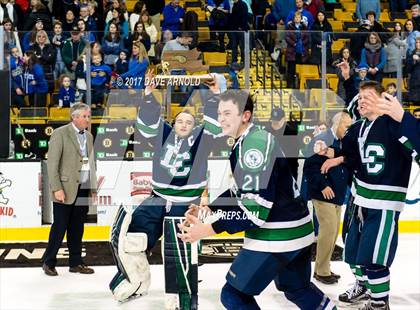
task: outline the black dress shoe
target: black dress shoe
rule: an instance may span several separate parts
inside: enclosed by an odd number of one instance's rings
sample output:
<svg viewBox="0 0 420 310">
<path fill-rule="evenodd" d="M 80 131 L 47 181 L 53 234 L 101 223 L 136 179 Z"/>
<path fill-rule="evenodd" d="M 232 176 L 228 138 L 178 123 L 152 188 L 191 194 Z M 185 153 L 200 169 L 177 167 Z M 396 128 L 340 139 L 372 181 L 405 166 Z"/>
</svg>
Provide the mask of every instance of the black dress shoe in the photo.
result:
<svg viewBox="0 0 420 310">
<path fill-rule="evenodd" d="M 331 272 L 331 276 L 335 277 L 337 280 L 341 278 L 342 277 L 338 274 L 334 274 L 336 273 Z"/>
<path fill-rule="evenodd" d="M 58 276 L 58 272 L 56 271 L 55 267 L 49 267 L 48 265 L 44 264 L 43 264 L 42 268 L 45 274 L 49 276 Z"/>
<path fill-rule="evenodd" d="M 75 273 L 88 274 L 93 274 L 94 272 L 94 270 L 93 269 L 88 267 L 85 265 L 80 265 L 72 267 L 69 268 L 69 272 Z"/>
<path fill-rule="evenodd" d="M 325 284 L 329 285 L 334 284 L 338 282 L 338 279 L 335 277 L 331 275 L 329 276 L 323 276 L 317 275 L 315 272 L 314 277 L 315 279 L 324 284 Z"/>
</svg>

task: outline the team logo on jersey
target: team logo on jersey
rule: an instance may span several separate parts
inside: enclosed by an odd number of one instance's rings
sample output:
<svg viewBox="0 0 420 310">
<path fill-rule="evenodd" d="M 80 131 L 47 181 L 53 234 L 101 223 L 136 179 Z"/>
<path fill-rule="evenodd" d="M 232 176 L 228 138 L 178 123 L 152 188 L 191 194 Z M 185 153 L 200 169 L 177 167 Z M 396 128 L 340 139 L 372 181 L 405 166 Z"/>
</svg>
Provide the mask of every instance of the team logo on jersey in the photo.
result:
<svg viewBox="0 0 420 310">
<path fill-rule="evenodd" d="M 247 151 L 246 150 L 244 157 L 244 162 L 247 167 L 251 169 L 256 169 L 260 168 L 263 164 L 264 160 L 264 156 L 263 156 L 262 152 L 257 149 L 251 149 Z"/>
</svg>

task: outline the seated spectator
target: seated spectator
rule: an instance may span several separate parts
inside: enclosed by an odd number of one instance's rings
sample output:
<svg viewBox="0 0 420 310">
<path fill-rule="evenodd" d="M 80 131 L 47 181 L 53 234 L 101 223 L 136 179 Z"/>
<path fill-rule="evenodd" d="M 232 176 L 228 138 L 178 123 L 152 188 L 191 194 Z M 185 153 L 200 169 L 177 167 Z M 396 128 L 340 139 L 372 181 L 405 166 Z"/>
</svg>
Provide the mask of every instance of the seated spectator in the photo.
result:
<svg viewBox="0 0 420 310">
<path fill-rule="evenodd" d="M 387 45 L 385 47 L 387 61 L 384 68 L 384 73 L 386 73 L 391 77 L 397 77 L 397 69 L 402 66 L 402 60 L 406 55 L 406 50 L 407 44 L 403 34 L 401 31 L 401 24 L 397 23 L 395 26 L 394 32 L 390 35 L 387 41 Z"/>
<path fill-rule="evenodd" d="M 373 32 L 378 32 L 382 39 L 382 33 L 387 32 L 389 31 L 385 29 L 382 24 L 379 23 L 376 19 L 376 13 L 373 11 L 369 11 L 366 15 L 367 21 L 368 19 L 371 25 L 370 30 Z"/>
<path fill-rule="evenodd" d="M 354 77 L 354 86 L 356 89 L 360 89 L 359 88 L 360 83 L 366 81 L 370 80 L 367 76 L 369 68 L 369 67 L 361 63 L 361 65 L 360 63 L 356 69 L 357 74 L 358 75 Z"/>
<path fill-rule="evenodd" d="M 60 76 L 59 80 L 60 86 L 58 98 L 58 106 L 59 108 L 66 107 L 72 107 L 75 102 L 75 90 L 71 85 L 71 80 L 69 76 L 64 74 Z"/>
<path fill-rule="evenodd" d="M 77 26 L 80 32 L 81 40 L 82 40 L 87 43 L 90 44 L 94 43 L 96 40 L 95 34 L 87 28 L 87 24 L 83 19 L 79 19 L 77 22 Z"/>
<path fill-rule="evenodd" d="M 114 9 L 113 8 L 112 13 L 113 18 L 106 24 L 105 29 L 104 35 L 106 36 L 108 33 L 110 24 L 113 23 L 117 25 L 120 32 L 120 34 L 123 39 L 127 39 L 129 34 L 129 27 L 128 22 L 125 18 L 125 17 L 124 13 L 123 15 L 121 9 Z"/>
<path fill-rule="evenodd" d="M 63 31 L 67 34 L 65 35 L 69 34 L 76 24 L 75 14 L 72 10 L 68 10 L 65 14 L 65 19 L 62 24 Z"/>
<path fill-rule="evenodd" d="M 4 35 L 4 52 L 6 57 L 10 55 L 11 48 L 17 48 L 18 52 L 19 55 L 22 56 L 22 51 L 18 35 L 18 33 L 15 28 L 14 29 L 13 23 L 10 19 L 6 18 L 3 19 Z"/>
<path fill-rule="evenodd" d="M 407 50 L 406 70 L 409 75 L 409 100 L 412 104 L 416 105 L 420 105 L 420 38 L 416 38 L 414 51 L 409 52 Z"/>
<path fill-rule="evenodd" d="M 119 76 L 124 80 L 124 87 L 131 89 L 144 89 L 144 85 L 145 81 L 144 82 L 146 72 L 149 65 L 149 62 L 146 49 L 144 47 L 140 42 L 134 42 L 133 44 L 131 56 L 129 63 L 129 67 L 127 72 Z"/>
<path fill-rule="evenodd" d="M 416 4 L 411 7 L 411 13 L 412 17 L 411 18 L 413 23 L 414 29 L 415 30 L 420 31 L 420 5 L 418 4 Z"/>
<path fill-rule="evenodd" d="M 72 80 L 75 80 L 75 75 L 76 67 L 84 51 L 86 46 L 85 42 L 81 40 L 80 31 L 76 26 L 71 32 L 71 37 L 65 40 L 63 44 L 62 51 L 62 56 L 64 64 L 66 65 L 67 71 L 66 73 L 69 75 Z"/>
<path fill-rule="evenodd" d="M 406 37 L 407 46 L 407 52 L 410 53 L 415 49 L 415 43 L 417 38 L 420 37 L 420 31 L 416 30 L 415 31 L 413 20 L 408 19 L 405 24 L 404 27 L 406 32 L 407 38 Z"/>
<path fill-rule="evenodd" d="M 120 34 L 117 23 L 111 21 L 109 27 L 109 31 L 103 39 L 102 44 L 102 50 L 104 54 L 104 63 L 107 65 L 113 66 L 117 59 L 119 54 L 124 48 L 124 41 Z"/>
<path fill-rule="evenodd" d="M 48 91 L 51 92 L 54 90 L 54 75 L 53 75 L 56 59 L 56 50 L 49 40 L 47 34 L 44 30 L 37 31 L 36 41 L 32 48 L 35 54 L 38 59 L 39 64 L 42 66 L 44 73 L 45 78 L 48 84 Z"/>
<path fill-rule="evenodd" d="M 28 96 L 30 106 L 35 107 L 45 107 L 46 103 L 46 95 L 48 91 L 48 86 L 44 73 L 42 66 L 38 62 L 38 60 L 35 54 L 32 50 L 29 50 L 24 53 L 23 60 L 24 60 L 23 83 L 23 93 Z"/>
<path fill-rule="evenodd" d="M 115 72 L 119 75 L 121 75 L 127 72 L 128 70 L 128 53 L 126 50 L 122 50 L 119 55 L 117 62 L 115 64 Z"/>
<path fill-rule="evenodd" d="M 148 55 L 150 60 L 152 61 L 155 56 L 155 45 L 158 41 L 158 32 L 155 26 L 152 22 L 152 20 L 148 12 L 144 11 L 141 15 L 141 20 L 143 23 L 147 34 L 149 35 L 150 39 L 150 48 L 148 51 Z"/>
<path fill-rule="evenodd" d="M 52 23 L 50 14 L 47 8 L 41 1 L 42 0 L 31 0 L 31 5 L 27 12 L 26 13 L 25 20 L 23 28 L 24 31 L 27 31 L 33 28 L 36 23 L 40 20 L 42 20 L 44 26 L 44 30 L 47 31 L 51 31 L 52 29 Z"/>
<path fill-rule="evenodd" d="M 185 12 L 183 8 L 179 6 L 179 0 L 171 0 L 171 3 L 170 3 L 164 7 L 163 14 L 162 31 L 164 31 L 168 29 L 173 33 L 179 31 L 184 20 Z"/>
<path fill-rule="evenodd" d="M 140 15 L 146 11 L 146 4 L 142 1 L 137 1 L 135 5 L 132 13 L 130 14 L 129 19 L 130 31 L 131 33 L 134 32 L 136 23 L 140 20 Z"/>
<path fill-rule="evenodd" d="M 190 44 L 192 43 L 193 39 L 192 34 L 188 32 L 181 32 L 179 36 L 174 39 L 167 42 L 166 43 L 163 48 L 163 52 L 168 51 L 176 51 L 189 50 L 190 48 Z"/>
<path fill-rule="evenodd" d="M 344 86 L 343 84 L 345 80 L 344 79 L 341 73 L 341 69 L 337 65 L 344 61 L 348 63 L 350 67 L 350 76 L 354 75 L 357 64 L 352 58 L 351 55 L 350 50 L 348 47 L 344 47 L 340 50 L 339 54 L 339 58 L 335 60 L 332 65 L 335 69 L 336 67 L 336 73 L 339 79 L 337 91 L 337 94 L 344 100 L 346 96 Z"/>
<path fill-rule="evenodd" d="M 382 79 L 383 70 L 386 62 L 386 54 L 385 50 L 382 46 L 381 40 L 379 36 L 376 32 L 369 33 L 368 39 L 365 43 L 365 48 L 362 49 L 361 56 L 361 64 L 368 66 L 368 75 L 367 77 L 371 80 L 375 80 L 381 83 Z"/>
<path fill-rule="evenodd" d="M 296 64 L 304 63 L 308 60 L 309 56 L 309 51 L 310 35 L 306 31 L 307 29 L 305 25 L 302 21 L 302 15 L 300 11 L 296 11 L 294 14 L 294 19 L 287 24 L 287 30 L 290 30 L 286 34 L 287 49 L 286 50 L 286 60 L 288 64 L 287 73 L 287 88 L 294 88 L 299 85 L 295 85 L 296 75 Z"/>
<path fill-rule="evenodd" d="M 37 32 L 41 30 L 44 30 L 44 24 L 42 20 L 38 20 L 35 24 L 33 28 L 30 32 L 25 32 L 23 36 L 22 43 L 22 52 L 24 52 L 32 47 L 35 42 Z"/>
<path fill-rule="evenodd" d="M 106 14 L 105 23 L 107 23 L 112 19 L 114 18 L 113 10 L 116 9 L 123 15 L 125 20 L 128 21 L 129 19 L 129 15 L 127 11 L 126 7 L 123 1 L 119 0 L 112 0 L 112 6 L 104 13 Z"/>
<path fill-rule="evenodd" d="M 372 11 L 376 13 L 375 14 L 376 20 L 379 20 L 381 11 L 381 7 L 380 0 L 357 0 L 356 9 L 356 15 L 359 21 L 361 21 L 366 16 L 368 12 Z"/>
<path fill-rule="evenodd" d="M 86 29 L 91 32 L 95 32 L 98 30 L 96 22 L 94 18 L 95 17 L 90 16 L 90 14 L 89 7 L 86 5 L 84 5 L 80 7 L 79 16 L 79 20 L 83 20 L 84 21 L 86 25 Z"/>
<path fill-rule="evenodd" d="M 350 43 L 349 45 L 352 57 L 358 63 L 360 62 L 361 52 L 362 48 L 363 48 L 369 33 L 372 31 L 370 29 L 371 25 L 370 21 L 366 19 L 367 20 L 362 20 L 360 21 L 360 25 L 356 31 L 355 33 L 351 33 L 350 38 Z"/>
<path fill-rule="evenodd" d="M 162 36 L 162 40 L 158 42 L 155 46 L 155 58 L 154 63 L 157 64 L 161 62 L 161 56 L 164 48 L 167 42 L 171 41 L 173 39 L 173 35 L 171 31 L 169 30 L 165 30 L 167 31 L 163 31 Z"/>
<path fill-rule="evenodd" d="M 112 69 L 107 65 L 102 63 L 102 58 L 100 54 L 95 54 L 97 55 L 92 56 L 91 75 L 92 98 L 91 101 L 92 108 L 102 107 L 104 100 L 104 96 L 109 90 L 108 86 L 111 77 Z"/>
<path fill-rule="evenodd" d="M 416 119 L 420 119 L 420 108 L 417 108 L 413 110 L 413 115 Z"/>
<path fill-rule="evenodd" d="M 91 47 L 91 54 L 92 56 L 96 54 L 101 54 L 99 55 L 103 56 L 102 47 L 100 43 L 98 42 L 94 42 Z"/>
<path fill-rule="evenodd" d="M 142 21 L 138 21 L 135 26 L 135 29 L 133 33 L 129 35 L 128 39 L 126 40 L 125 41 L 125 45 L 128 50 L 131 50 L 133 42 L 136 41 L 140 41 L 145 47 L 147 51 L 149 51 L 151 47 L 150 38 L 145 29 L 145 27 Z"/>
<path fill-rule="evenodd" d="M 20 108 L 24 106 L 24 85 L 23 76 L 24 66 L 24 62 L 23 58 L 19 55 L 19 51 L 16 47 L 12 47 L 10 51 L 9 65 L 11 77 L 11 101 L 13 106 Z"/>
<path fill-rule="evenodd" d="M 312 38 L 311 43 L 311 63 L 320 65 L 322 57 L 322 39 L 326 40 L 326 49 L 327 53 L 326 58 L 326 64 L 329 65 L 332 63 L 332 52 L 331 48 L 332 44 L 332 34 L 333 30 L 331 25 L 327 19 L 324 11 L 320 10 L 317 14 L 314 23 L 312 27 L 311 38 Z M 322 33 L 330 33 L 325 35 Z"/>
<path fill-rule="evenodd" d="M 325 12 L 324 4 L 322 0 L 306 0 L 304 4 L 304 8 L 312 14 L 314 21 L 315 19 L 316 21 L 317 13 L 321 10 Z"/>
<path fill-rule="evenodd" d="M 60 21 L 55 21 L 54 24 L 53 32 L 53 36 L 51 42 L 54 47 L 55 47 L 56 51 L 56 60 L 54 68 L 54 79 L 57 80 L 65 71 L 65 65 L 62 56 L 62 47 L 66 38 L 63 33 L 62 24 Z"/>
<path fill-rule="evenodd" d="M 208 6 L 207 9 L 211 11 L 209 22 L 210 36 L 211 40 L 218 40 L 220 50 L 224 52 L 225 50 L 225 45 L 224 40 L 226 31 L 228 30 L 227 23 L 228 18 L 228 14 L 230 10 L 230 5 L 229 0 L 218 1 L 212 0 L 207 1 Z"/>
<path fill-rule="evenodd" d="M 387 93 L 392 96 L 396 97 L 397 95 L 397 85 L 393 82 L 392 82 L 386 85 L 386 93 Z"/>
<path fill-rule="evenodd" d="M 304 4 L 303 0 L 296 0 L 295 2 L 296 6 L 295 9 L 290 12 L 289 12 L 288 16 L 286 20 L 286 25 L 287 25 L 294 20 L 295 12 L 300 12 L 301 14 L 302 23 L 304 24 L 306 29 L 311 29 L 314 21 L 312 14 L 307 10 L 304 8 Z"/>
</svg>

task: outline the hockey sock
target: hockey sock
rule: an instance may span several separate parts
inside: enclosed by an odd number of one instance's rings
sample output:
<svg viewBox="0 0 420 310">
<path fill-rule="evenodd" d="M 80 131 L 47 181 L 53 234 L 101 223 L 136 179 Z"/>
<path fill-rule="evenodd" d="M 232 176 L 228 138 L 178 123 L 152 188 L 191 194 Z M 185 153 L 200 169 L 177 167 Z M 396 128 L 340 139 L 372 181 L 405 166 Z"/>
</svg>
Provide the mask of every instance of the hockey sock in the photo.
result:
<svg viewBox="0 0 420 310">
<path fill-rule="evenodd" d="M 384 266 L 378 265 L 370 265 L 366 267 L 368 280 L 367 283 L 367 287 L 370 293 L 371 299 L 373 301 L 383 301 L 387 302 L 389 298 L 390 284 L 390 275 L 389 268 Z"/>
<path fill-rule="evenodd" d="M 328 296 L 326 295 L 320 290 L 311 282 L 307 287 L 292 291 L 286 291 L 285 294 L 286 298 L 303 310 L 323 309 L 328 310 L 336 309 L 334 303 L 330 300 Z"/>
<path fill-rule="evenodd" d="M 222 289 L 221 294 L 221 301 L 225 308 L 229 310 L 235 310 L 239 309 L 244 310 L 260 310 L 260 308 L 255 300 L 254 296 L 245 294 L 241 292 L 232 286 L 227 282 Z"/>
<path fill-rule="evenodd" d="M 366 286 L 367 281 L 367 277 L 365 267 L 358 265 L 349 264 L 352 272 L 354 275 L 359 286 Z"/>
<path fill-rule="evenodd" d="M 198 266 L 197 262 L 198 256 L 196 243 L 191 244 L 183 242 L 177 237 L 178 229 L 177 224 L 182 222 L 185 218 L 177 217 L 165 217 L 164 224 L 164 229 L 163 256 L 165 275 L 165 293 L 170 294 L 178 294 L 179 298 L 179 309 L 186 310 L 194 309 L 197 307 L 198 275 Z"/>
</svg>

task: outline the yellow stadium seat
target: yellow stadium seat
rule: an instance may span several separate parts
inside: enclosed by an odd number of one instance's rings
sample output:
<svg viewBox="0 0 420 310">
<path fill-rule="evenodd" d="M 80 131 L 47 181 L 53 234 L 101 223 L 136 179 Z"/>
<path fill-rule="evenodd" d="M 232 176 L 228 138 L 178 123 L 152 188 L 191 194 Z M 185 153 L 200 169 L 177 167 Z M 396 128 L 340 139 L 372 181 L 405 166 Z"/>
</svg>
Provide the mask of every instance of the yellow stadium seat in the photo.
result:
<svg viewBox="0 0 420 310">
<path fill-rule="evenodd" d="M 339 21 L 331 20 L 329 21 L 331 25 L 334 32 L 342 32 L 343 30 L 343 25 L 342 21 Z"/>
<path fill-rule="evenodd" d="M 328 77 L 328 83 L 330 88 L 335 92 L 337 92 L 339 79 L 338 78 L 336 75 L 333 77 Z"/>
<path fill-rule="evenodd" d="M 212 52 L 205 52 L 203 53 L 204 57 L 204 60 L 205 64 L 214 66 L 221 65 L 226 65 L 227 59 L 227 55 L 226 53 Z"/>
<path fill-rule="evenodd" d="M 50 108 L 49 109 L 49 118 L 53 120 L 70 120 L 70 108 L 64 108 L 52 107 Z"/>
<path fill-rule="evenodd" d="M 342 21 L 353 21 L 353 13 L 351 12 L 344 12 L 340 10 L 336 10 L 335 8 L 334 12 L 334 16 L 335 20 Z"/>
<path fill-rule="evenodd" d="M 381 12 L 380 18 L 379 20 L 381 23 L 386 22 L 390 22 L 390 18 L 388 13 L 386 12 Z"/>
<path fill-rule="evenodd" d="M 339 53 L 340 50 L 344 47 L 347 42 L 347 40 L 343 39 L 338 39 L 340 40 L 333 41 L 332 46 L 332 52 L 335 53 Z"/>
<path fill-rule="evenodd" d="M 135 120 L 137 115 L 137 108 L 135 107 L 121 107 L 113 106 L 108 108 L 108 117 L 115 119 L 128 119 Z"/>
<path fill-rule="evenodd" d="M 344 2 L 342 3 L 341 3 L 343 7 L 347 12 L 351 12 L 354 13 L 356 9 L 356 3 L 354 2 Z"/>
<path fill-rule="evenodd" d="M 298 65 L 300 64 L 296 65 L 296 71 L 299 75 L 300 81 L 300 89 L 304 89 L 305 88 L 305 84 L 307 79 L 318 79 L 319 77 L 318 65 Z"/>
<path fill-rule="evenodd" d="M 207 27 L 198 27 L 198 35 L 199 41 L 209 41 L 210 39 L 210 35 L 209 28 Z"/>
</svg>

